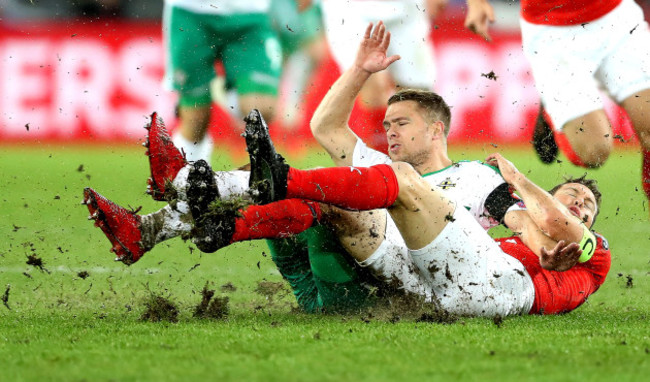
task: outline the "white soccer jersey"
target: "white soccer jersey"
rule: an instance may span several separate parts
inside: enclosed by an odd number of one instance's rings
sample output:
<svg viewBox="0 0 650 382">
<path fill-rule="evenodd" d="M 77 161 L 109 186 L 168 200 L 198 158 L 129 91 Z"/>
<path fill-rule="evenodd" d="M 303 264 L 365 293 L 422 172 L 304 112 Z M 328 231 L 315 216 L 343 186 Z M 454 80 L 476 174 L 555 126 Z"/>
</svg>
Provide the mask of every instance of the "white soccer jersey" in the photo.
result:
<svg viewBox="0 0 650 382">
<path fill-rule="evenodd" d="M 486 201 L 491 193 L 499 186 L 505 183 L 497 169 L 479 161 L 459 161 L 448 167 L 433 173 L 423 174 L 424 179 L 430 184 L 437 187 L 445 192 L 446 196 L 455 201 L 457 206 L 464 206 L 481 225 L 486 230 L 499 224 L 497 220 L 490 217 L 486 209 Z M 353 153 L 353 166 L 366 167 L 378 164 L 388 164 L 392 162 L 388 156 L 366 146 L 362 141 L 358 140 Z"/>
</svg>

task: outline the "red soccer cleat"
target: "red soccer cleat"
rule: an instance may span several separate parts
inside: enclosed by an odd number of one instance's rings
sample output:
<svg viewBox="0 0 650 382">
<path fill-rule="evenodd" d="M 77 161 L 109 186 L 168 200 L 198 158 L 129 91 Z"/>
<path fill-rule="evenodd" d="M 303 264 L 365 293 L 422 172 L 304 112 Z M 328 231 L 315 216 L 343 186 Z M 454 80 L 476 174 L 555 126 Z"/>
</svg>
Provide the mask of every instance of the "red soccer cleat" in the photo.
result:
<svg viewBox="0 0 650 382">
<path fill-rule="evenodd" d="M 151 116 L 151 123 L 145 126 L 148 131 L 147 139 L 143 145 L 149 149 L 144 153 L 148 156 L 150 165 L 151 176 L 148 180 L 147 193 L 151 195 L 154 200 L 161 201 L 165 200 L 166 182 L 173 181 L 177 174 L 187 163 L 185 156 L 173 143 L 167 131 L 161 118 L 160 119 L 155 111 Z"/>
<path fill-rule="evenodd" d="M 127 265 L 131 265 L 140 259 L 146 251 L 141 244 L 140 216 L 134 211 L 129 211 L 122 207 L 110 201 L 90 188 L 84 188 L 84 198 L 82 203 L 87 205 L 90 213 L 89 220 L 95 220 L 95 226 L 102 230 L 113 246 L 110 251 L 116 254 L 116 261 L 121 261 Z"/>
</svg>

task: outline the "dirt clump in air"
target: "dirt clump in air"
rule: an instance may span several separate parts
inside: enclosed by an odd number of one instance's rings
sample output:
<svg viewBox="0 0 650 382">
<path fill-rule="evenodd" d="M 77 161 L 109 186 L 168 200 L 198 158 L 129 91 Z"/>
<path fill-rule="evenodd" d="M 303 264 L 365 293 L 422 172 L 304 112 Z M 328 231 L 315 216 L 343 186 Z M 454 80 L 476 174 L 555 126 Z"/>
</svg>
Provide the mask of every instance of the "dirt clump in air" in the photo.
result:
<svg viewBox="0 0 650 382">
<path fill-rule="evenodd" d="M 216 290 L 208 289 L 208 282 L 206 284 L 201 292 L 202 298 L 201 302 L 196 306 L 193 315 L 195 318 L 221 320 L 227 318 L 229 314 L 229 299 L 227 296 L 219 297 L 214 296 Z"/>
<path fill-rule="evenodd" d="M 179 311 L 177 305 L 168 299 L 160 295 L 157 295 L 152 293 L 145 302 L 145 310 L 140 318 L 141 321 L 150 322 L 159 322 L 163 321 L 175 323 L 178 322 L 178 317 Z"/>
<path fill-rule="evenodd" d="M 237 291 L 237 287 L 231 282 L 230 281 L 226 283 L 222 285 L 221 286 L 221 291 L 225 293 L 235 292 Z"/>
<path fill-rule="evenodd" d="M 9 291 L 10 293 L 11 285 L 9 284 L 7 284 L 6 289 L 2 298 L 2 301 L 6 308 L 10 310 L 12 310 L 11 309 L 8 303 L 9 301 Z"/>
<path fill-rule="evenodd" d="M 285 287 L 284 283 L 280 282 L 264 281 L 260 281 L 256 287 L 255 292 L 260 295 L 265 297 L 269 303 L 273 303 L 276 297 L 281 297 L 289 292 Z"/>
</svg>

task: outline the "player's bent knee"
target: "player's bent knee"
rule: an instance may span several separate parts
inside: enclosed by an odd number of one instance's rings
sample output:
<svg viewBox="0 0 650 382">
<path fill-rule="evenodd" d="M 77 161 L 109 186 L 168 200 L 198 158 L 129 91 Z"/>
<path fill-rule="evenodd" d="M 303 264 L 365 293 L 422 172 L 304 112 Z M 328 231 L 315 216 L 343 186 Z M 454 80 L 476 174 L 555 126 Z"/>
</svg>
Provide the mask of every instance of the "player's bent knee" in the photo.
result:
<svg viewBox="0 0 650 382">
<path fill-rule="evenodd" d="M 390 164 L 390 165 L 394 172 L 398 180 L 418 179 L 419 175 L 412 165 L 408 163 L 404 162 L 394 162 Z"/>
<path fill-rule="evenodd" d="M 419 184 L 425 183 L 419 173 L 415 170 L 413 166 L 407 163 L 403 162 L 395 162 L 390 165 L 393 170 L 399 185 L 399 193 L 402 195 L 409 190 L 411 190 Z"/>
<path fill-rule="evenodd" d="M 605 164 L 610 154 L 612 149 L 612 145 L 608 143 L 603 143 L 601 144 L 596 144 L 589 147 L 585 152 L 581 153 L 577 153 L 581 161 L 585 167 L 592 168 L 597 168 Z"/>
</svg>

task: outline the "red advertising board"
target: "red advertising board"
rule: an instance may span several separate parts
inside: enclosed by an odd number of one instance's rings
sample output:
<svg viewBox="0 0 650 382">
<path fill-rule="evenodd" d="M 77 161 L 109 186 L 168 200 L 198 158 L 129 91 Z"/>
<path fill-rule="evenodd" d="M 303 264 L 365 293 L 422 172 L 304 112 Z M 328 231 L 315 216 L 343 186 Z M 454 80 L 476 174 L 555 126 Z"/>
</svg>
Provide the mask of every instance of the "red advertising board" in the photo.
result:
<svg viewBox="0 0 650 382">
<path fill-rule="evenodd" d="M 136 141 L 144 136 L 142 128 L 151 112 L 156 111 L 173 127 L 175 95 L 162 86 L 164 63 L 161 27 L 158 22 L 125 21 L 13 22 L 6 20 L 0 27 L 0 141 L 15 142 L 52 140 L 90 140 L 102 142 Z M 452 107 L 451 142 L 504 143 L 524 143 L 530 140 L 532 125 L 539 102 L 528 64 L 522 53 L 519 31 L 515 28 L 492 31 L 494 39 L 490 44 L 463 30 L 460 17 L 451 17 L 432 29 L 436 52 L 438 79 L 434 87 Z M 313 85 L 306 89 L 300 109 L 303 113 L 297 124 L 291 126 L 275 123 L 272 130 L 276 138 L 295 149 L 313 144 L 308 125 L 309 116 L 340 72 L 331 58 L 315 70 L 312 79 Z M 237 124 L 224 110 L 216 110 L 211 132 L 218 141 L 239 145 Z M 608 109 L 615 120 L 616 133 L 628 138 L 633 134 L 625 118 L 609 105 Z"/>
</svg>

